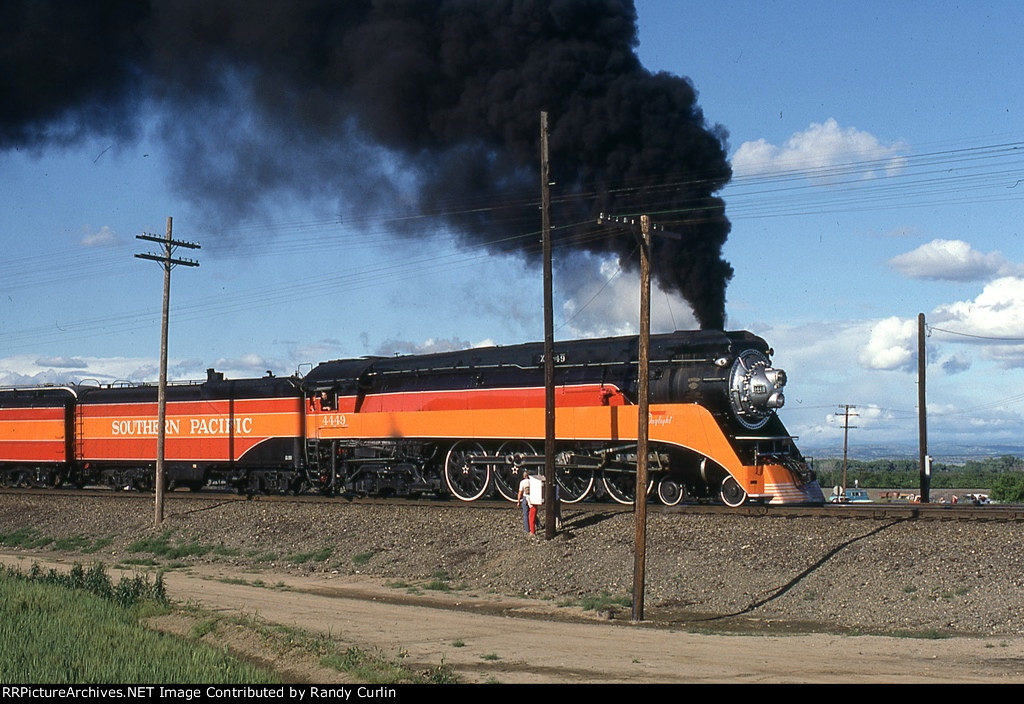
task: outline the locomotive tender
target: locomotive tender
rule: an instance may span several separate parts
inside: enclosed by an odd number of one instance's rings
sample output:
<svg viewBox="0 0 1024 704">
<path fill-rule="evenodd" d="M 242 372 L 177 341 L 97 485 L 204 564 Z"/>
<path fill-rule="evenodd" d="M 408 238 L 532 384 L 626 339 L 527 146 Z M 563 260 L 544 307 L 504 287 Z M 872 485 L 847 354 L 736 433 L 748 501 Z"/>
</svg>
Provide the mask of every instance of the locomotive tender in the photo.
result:
<svg viewBox="0 0 1024 704">
<path fill-rule="evenodd" d="M 228 380 L 211 369 L 205 382 L 168 385 L 165 460 L 168 481 L 197 490 L 213 482 L 244 492 L 300 492 L 414 495 L 449 493 L 466 502 L 496 493 L 514 502 L 522 469 L 538 470 L 543 465 L 544 423 L 543 344 L 532 343 L 434 354 L 337 360 L 319 364 L 303 377 Z M 749 332 L 679 331 L 650 337 L 650 493 L 671 506 L 687 498 L 716 496 L 732 507 L 750 500 L 775 503 L 821 503 L 824 498 L 814 476 L 775 412 L 784 404 L 785 373 L 771 366 L 768 343 Z M 79 386 L 0 389 L 0 477 L 6 485 L 106 484 L 119 488 L 152 489 L 156 453 L 157 386 Z M 637 337 L 628 336 L 555 343 L 556 473 L 562 501 L 573 502 L 604 494 L 621 503 L 634 502 L 637 422 Z"/>
</svg>

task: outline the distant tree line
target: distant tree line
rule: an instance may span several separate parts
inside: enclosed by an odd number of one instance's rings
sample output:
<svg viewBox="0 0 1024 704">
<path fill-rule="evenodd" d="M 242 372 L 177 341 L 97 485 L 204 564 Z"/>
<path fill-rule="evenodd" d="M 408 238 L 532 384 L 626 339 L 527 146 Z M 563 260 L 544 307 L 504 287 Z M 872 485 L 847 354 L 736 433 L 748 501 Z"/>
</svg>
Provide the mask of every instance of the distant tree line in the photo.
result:
<svg viewBox="0 0 1024 704">
<path fill-rule="evenodd" d="M 986 489 L 996 501 L 1017 503 L 1024 502 L 1024 459 L 1008 455 L 978 460 L 969 460 L 960 465 L 936 461 L 932 462 L 931 489 Z M 913 459 L 875 460 L 871 461 L 847 460 L 847 487 L 856 485 L 867 488 L 915 489 L 920 487 L 919 460 Z M 842 459 L 838 458 L 814 459 L 813 464 L 822 487 L 826 488 L 842 484 Z"/>
</svg>

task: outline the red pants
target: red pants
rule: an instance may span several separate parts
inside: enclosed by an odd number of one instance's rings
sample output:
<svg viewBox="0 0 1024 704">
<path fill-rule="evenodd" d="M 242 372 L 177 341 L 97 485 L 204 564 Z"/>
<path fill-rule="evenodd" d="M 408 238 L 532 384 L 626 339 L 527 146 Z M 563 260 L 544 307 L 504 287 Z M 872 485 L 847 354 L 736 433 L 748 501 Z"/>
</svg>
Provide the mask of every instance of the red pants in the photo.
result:
<svg viewBox="0 0 1024 704">
<path fill-rule="evenodd" d="M 535 534 L 536 530 L 536 519 L 537 509 L 536 505 L 530 504 L 529 509 L 529 526 L 531 534 Z"/>
</svg>

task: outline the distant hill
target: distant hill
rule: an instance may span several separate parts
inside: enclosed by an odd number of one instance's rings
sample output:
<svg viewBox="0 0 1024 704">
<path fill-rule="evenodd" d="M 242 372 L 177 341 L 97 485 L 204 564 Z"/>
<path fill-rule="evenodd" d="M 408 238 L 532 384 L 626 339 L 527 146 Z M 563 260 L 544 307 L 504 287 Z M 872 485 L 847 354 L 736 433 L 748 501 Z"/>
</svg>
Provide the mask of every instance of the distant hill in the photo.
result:
<svg viewBox="0 0 1024 704">
<path fill-rule="evenodd" d="M 1024 458 L 1024 445 L 987 445 L 971 446 L 936 443 L 929 442 L 928 453 L 938 461 L 954 464 L 968 460 L 1009 455 Z M 918 458 L 918 445 L 908 443 L 870 446 L 858 445 L 848 448 L 848 458 L 866 461 L 884 459 L 897 459 Z M 831 445 L 816 447 L 797 443 L 804 456 L 820 459 L 842 457 L 842 446 Z"/>
</svg>

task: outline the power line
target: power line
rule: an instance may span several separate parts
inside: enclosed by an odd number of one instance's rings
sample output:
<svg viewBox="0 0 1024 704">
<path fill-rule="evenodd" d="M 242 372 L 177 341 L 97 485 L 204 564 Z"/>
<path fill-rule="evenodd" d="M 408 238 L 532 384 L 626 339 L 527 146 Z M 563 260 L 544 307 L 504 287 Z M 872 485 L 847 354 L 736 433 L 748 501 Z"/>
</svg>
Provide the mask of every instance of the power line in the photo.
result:
<svg viewBox="0 0 1024 704">
<path fill-rule="evenodd" d="M 995 143 L 936 150 L 917 155 L 889 155 L 836 165 L 782 170 L 754 176 L 739 176 L 727 187 L 730 219 L 784 217 L 850 210 L 879 209 L 948 202 L 952 192 L 977 201 L 1019 199 L 1023 194 L 1005 186 L 1017 182 L 1024 166 L 1024 142 L 1008 139 Z M 379 246 L 379 238 L 367 237 L 368 232 L 392 232 L 399 224 L 408 234 L 420 231 L 433 238 L 438 217 L 493 213 L 519 207 L 532 217 L 539 204 L 535 192 L 521 191 L 496 204 L 486 199 L 451 198 L 426 211 L 416 213 L 341 215 L 209 231 L 208 236 L 221 240 L 227 234 L 279 236 L 262 237 L 263 251 L 247 248 L 219 255 L 235 258 L 296 255 L 331 248 L 353 252 Z M 371 286 L 394 279 L 424 274 L 436 257 L 434 253 L 377 263 L 342 276 L 325 275 L 311 281 L 291 282 L 282 286 L 257 286 L 211 303 L 187 299 L 184 304 L 191 316 L 206 317 L 256 302 L 265 305 L 296 300 L 297 295 L 322 295 Z M 96 280 L 128 270 L 110 259 L 115 250 L 105 248 L 21 257 L 0 263 L 0 281 L 5 292 L 52 284 L 58 270 L 62 281 Z M 140 310 L 60 323 L 61 330 L 49 325 L 4 332 L 5 344 L 65 339 L 68 331 L 85 338 L 137 326 L 139 318 L 152 317 L 152 311 Z M 539 247 L 537 231 L 527 227 L 522 232 L 482 244 L 456 243 L 460 250 L 446 257 L 442 265 L 451 271 L 471 265 L 492 251 L 531 251 Z M 554 202 L 566 203 L 598 198 L 602 193 L 641 190 L 650 195 L 661 191 L 674 192 L 708 182 L 708 177 L 689 174 L 689 178 L 667 179 L 660 185 L 640 188 L 641 180 L 624 179 L 606 190 L 578 191 L 566 187 L 553 194 Z M 574 240 L 574 244 L 587 244 L 609 236 L 595 229 L 583 229 Z M 1024 338 L 999 338 L 932 328 L 939 332 L 996 341 L 1021 342 Z M 669 226 L 680 209 L 649 211 Z M 900 173 L 888 174 L 881 169 L 892 158 L 900 158 Z M 702 209 L 717 211 L 717 204 L 686 209 L 688 220 Z M 829 182 L 837 178 L 856 179 L 853 183 L 838 184 Z"/>
<path fill-rule="evenodd" d="M 956 336 L 994 341 L 1017 342 L 1024 342 L 1024 338 L 1020 337 L 1008 337 L 986 336 L 956 331 L 940 328 L 933 326 L 929 326 L 927 330 L 941 332 Z"/>
</svg>

